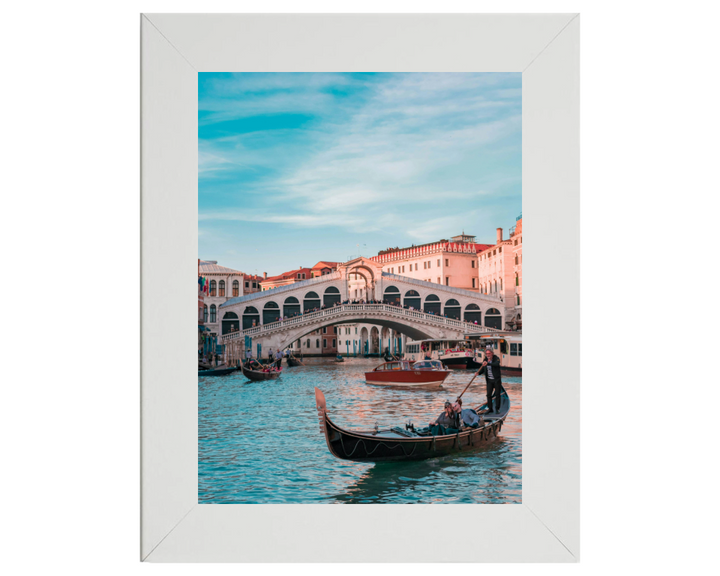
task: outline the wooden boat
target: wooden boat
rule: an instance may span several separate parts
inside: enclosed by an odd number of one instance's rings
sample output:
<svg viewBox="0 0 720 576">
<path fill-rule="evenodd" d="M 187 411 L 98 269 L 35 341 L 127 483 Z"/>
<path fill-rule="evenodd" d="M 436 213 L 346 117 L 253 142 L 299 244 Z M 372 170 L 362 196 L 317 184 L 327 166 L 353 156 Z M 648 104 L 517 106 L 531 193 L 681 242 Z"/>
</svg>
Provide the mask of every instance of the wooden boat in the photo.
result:
<svg viewBox="0 0 720 576">
<path fill-rule="evenodd" d="M 439 361 L 427 360 L 411 363 L 405 360 L 388 362 L 376 367 L 373 371 L 365 373 L 366 383 L 373 385 L 380 385 L 411 388 L 440 388 L 450 373 Z"/>
<path fill-rule="evenodd" d="M 469 334 L 465 340 L 435 339 L 430 340 L 410 341 L 407 345 L 409 353 L 431 351 L 432 357 L 440 360 L 450 369 L 467 369 L 476 371 L 481 367 L 484 357 L 484 351 L 487 345 L 493 346 L 494 354 L 501 359 L 501 373 L 506 376 L 522 377 L 522 332 L 502 332 L 483 334 Z"/>
<path fill-rule="evenodd" d="M 298 359 L 291 355 L 290 354 L 287 358 L 287 362 L 289 367 L 301 366 L 305 366 L 304 365 L 301 360 Z"/>
<path fill-rule="evenodd" d="M 502 388 L 500 412 L 486 415 L 481 413 L 486 409 L 486 405 L 480 406 L 474 410 L 484 418 L 477 428 L 464 428 L 453 434 L 433 436 L 419 433 L 412 426 L 403 428 L 397 427 L 367 431 L 353 431 L 341 428 L 329 418 L 324 393 L 315 387 L 316 404 L 321 431 L 324 435 L 330 452 L 339 459 L 367 462 L 378 462 L 408 460 L 419 460 L 468 451 L 487 445 L 497 438 L 510 409 L 510 401 L 506 391 Z"/>
<path fill-rule="evenodd" d="M 222 376 L 235 372 L 240 369 L 237 367 L 228 367 L 224 368 L 219 368 L 202 370 L 198 370 L 198 377 L 218 376 Z"/>
<path fill-rule="evenodd" d="M 263 372 L 260 370 L 253 370 L 249 369 L 242 365 L 241 367 L 244 376 L 251 380 L 257 381 L 264 380 L 277 379 L 282 372 L 281 371 L 273 372 Z"/>
</svg>

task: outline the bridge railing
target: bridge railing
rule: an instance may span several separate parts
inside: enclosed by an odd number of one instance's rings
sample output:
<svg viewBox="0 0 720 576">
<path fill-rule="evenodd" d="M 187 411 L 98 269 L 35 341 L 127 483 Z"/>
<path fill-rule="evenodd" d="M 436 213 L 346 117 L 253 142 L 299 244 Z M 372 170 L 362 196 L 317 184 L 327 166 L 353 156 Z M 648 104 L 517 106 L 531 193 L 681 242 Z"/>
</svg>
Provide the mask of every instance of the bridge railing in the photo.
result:
<svg viewBox="0 0 720 576">
<path fill-rule="evenodd" d="M 280 329 L 316 323 L 321 318 L 339 318 L 359 312 L 382 312 L 397 317 L 412 318 L 437 325 L 443 325 L 469 332 L 485 333 L 490 332 L 499 332 L 500 330 L 463 321 L 427 313 L 419 310 L 413 310 L 386 304 L 345 304 L 324 309 L 287 319 L 251 327 L 243 330 L 222 335 L 222 340 L 226 343 L 247 336 L 260 335 Z M 367 322 L 372 324 L 372 319 Z"/>
</svg>

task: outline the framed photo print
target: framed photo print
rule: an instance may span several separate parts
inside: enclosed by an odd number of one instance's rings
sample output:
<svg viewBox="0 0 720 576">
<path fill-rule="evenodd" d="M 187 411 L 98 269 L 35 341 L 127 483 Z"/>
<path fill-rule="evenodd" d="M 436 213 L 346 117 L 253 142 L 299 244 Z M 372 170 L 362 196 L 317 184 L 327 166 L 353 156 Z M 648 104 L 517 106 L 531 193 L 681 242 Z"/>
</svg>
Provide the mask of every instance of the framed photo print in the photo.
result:
<svg viewBox="0 0 720 576">
<path fill-rule="evenodd" d="M 579 551 L 579 15 L 336 15 L 142 14 L 142 360 L 142 561 L 162 562 L 577 562 Z"/>
</svg>

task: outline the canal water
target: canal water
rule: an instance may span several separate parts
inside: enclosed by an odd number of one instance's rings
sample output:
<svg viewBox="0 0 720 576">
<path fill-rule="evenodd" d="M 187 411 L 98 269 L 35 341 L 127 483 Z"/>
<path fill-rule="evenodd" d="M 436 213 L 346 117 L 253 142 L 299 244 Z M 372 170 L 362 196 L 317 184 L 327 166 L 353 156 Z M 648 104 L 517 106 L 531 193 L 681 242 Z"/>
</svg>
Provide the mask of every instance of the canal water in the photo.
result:
<svg viewBox="0 0 720 576">
<path fill-rule="evenodd" d="M 424 426 L 442 412 L 445 399 L 454 400 L 472 378 L 472 371 L 453 371 L 440 391 L 399 390 L 365 384 L 364 373 L 383 363 L 381 359 L 347 358 L 343 364 L 324 359 L 306 359 L 306 367 L 284 367 L 281 377 L 275 381 L 251 382 L 239 373 L 227 376 L 199 378 L 198 396 L 199 434 L 198 498 L 200 503 L 235 504 L 274 503 L 521 503 L 522 427 L 522 378 L 504 378 L 503 382 L 511 401 L 511 410 L 499 438 L 488 446 L 474 451 L 415 462 L 361 463 L 340 460 L 330 454 L 320 428 L 315 405 L 314 386 L 325 393 L 328 412 L 335 423 L 347 429 L 372 430 L 377 422 L 381 428 L 413 422 L 417 427 Z M 485 403 L 485 377 L 479 377 L 462 398 L 467 408 Z"/>
</svg>

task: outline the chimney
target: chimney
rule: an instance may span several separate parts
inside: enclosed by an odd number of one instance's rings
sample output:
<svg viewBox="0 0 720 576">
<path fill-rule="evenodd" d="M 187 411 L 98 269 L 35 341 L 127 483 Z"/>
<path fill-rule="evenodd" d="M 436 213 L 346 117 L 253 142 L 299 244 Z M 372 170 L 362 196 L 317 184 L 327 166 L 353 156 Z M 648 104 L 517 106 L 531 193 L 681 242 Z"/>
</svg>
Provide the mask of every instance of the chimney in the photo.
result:
<svg viewBox="0 0 720 576">
<path fill-rule="evenodd" d="M 267 279 L 267 272 L 264 272 L 263 275 L 263 279 Z"/>
<path fill-rule="evenodd" d="M 503 230 L 502 228 L 498 228 L 496 229 L 497 235 L 497 242 L 495 243 L 499 244 L 502 242 L 503 238 Z"/>
</svg>

